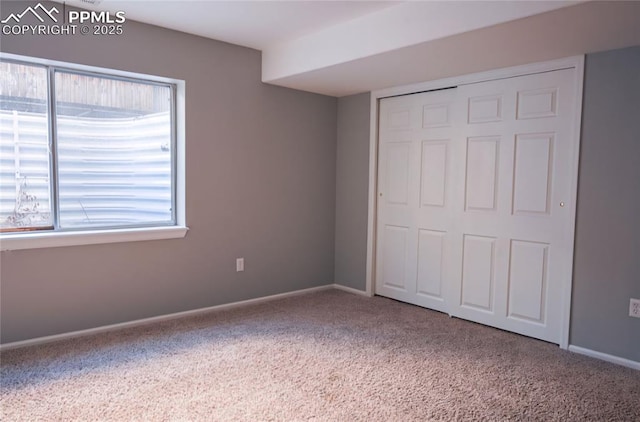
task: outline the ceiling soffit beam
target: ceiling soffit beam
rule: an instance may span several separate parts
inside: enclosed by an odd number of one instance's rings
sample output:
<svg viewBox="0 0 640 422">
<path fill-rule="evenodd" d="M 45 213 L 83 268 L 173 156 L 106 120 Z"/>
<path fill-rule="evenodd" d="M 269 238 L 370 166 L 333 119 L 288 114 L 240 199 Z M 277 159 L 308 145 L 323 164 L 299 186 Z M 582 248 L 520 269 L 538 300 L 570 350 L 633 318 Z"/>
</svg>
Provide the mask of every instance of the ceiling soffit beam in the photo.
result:
<svg viewBox="0 0 640 422">
<path fill-rule="evenodd" d="M 262 59 L 262 81 L 273 82 L 280 79 L 347 62 L 475 30 L 577 4 L 584 1 L 495 1 L 485 2 L 464 1 L 462 2 L 406 2 L 341 23 L 293 40 L 269 47 L 263 50 Z"/>
<path fill-rule="evenodd" d="M 591 2 L 485 28 L 349 62 L 279 79 L 270 83 L 291 88 L 340 97 L 362 92 L 423 82 L 461 75 L 602 51 L 640 45 L 640 1 L 623 2 Z"/>
</svg>

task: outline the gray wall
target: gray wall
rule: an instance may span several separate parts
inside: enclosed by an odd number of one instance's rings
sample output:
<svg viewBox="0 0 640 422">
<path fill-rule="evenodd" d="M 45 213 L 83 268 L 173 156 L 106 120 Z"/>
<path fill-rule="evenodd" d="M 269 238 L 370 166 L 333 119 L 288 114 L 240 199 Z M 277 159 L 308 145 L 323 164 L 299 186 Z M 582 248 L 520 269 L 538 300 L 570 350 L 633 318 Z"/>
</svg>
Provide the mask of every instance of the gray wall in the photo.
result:
<svg viewBox="0 0 640 422">
<path fill-rule="evenodd" d="M 335 251 L 335 283 L 361 290 L 366 290 L 366 267 L 369 163 L 370 101 L 370 93 L 339 98 L 338 103 L 337 138 Z"/>
<path fill-rule="evenodd" d="M 335 173 L 337 99 L 261 84 L 261 57 L 258 51 L 152 26 L 128 21 L 121 36 L 2 36 L 1 51 L 175 78 L 186 80 L 186 109 L 187 223 L 191 230 L 184 239 L 13 251 L 1 253 L 1 343 L 5 343 L 307 288 L 334 282 Z M 21 11 L 25 6 L 2 1 L 2 15 Z M 235 257 L 245 256 L 246 271 L 235 273 Z"/>
<path fill-rule="evenodd" d="M 586 60 L 576 236 L 571 334 L 572 344 L 640 362 L 640 319 L 628 317 L 629 301 L 631 297 L 640 299 L 640 46 L 626 49 L 588 55 Z"/>
</svg>

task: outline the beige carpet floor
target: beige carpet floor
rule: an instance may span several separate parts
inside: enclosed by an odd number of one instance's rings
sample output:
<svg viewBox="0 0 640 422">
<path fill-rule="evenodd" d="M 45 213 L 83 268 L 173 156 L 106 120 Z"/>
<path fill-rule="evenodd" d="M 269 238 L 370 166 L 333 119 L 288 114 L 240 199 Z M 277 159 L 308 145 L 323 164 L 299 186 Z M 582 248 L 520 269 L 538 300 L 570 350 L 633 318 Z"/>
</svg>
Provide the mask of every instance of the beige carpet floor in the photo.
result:
<svg viewBox="0 0 640 422">
<path fill-rule="evenodd" d="M 289 421 L 479 421 L 640 421 L 640 372 L 567 352 L 554 345 L 453 318 L 440 313 L 378 297 L 366 298 L 335 290 L 330 290 L 183 319 L 35 347 L 3 352 L 0 358 L 1 421 Z"/>
</svg>

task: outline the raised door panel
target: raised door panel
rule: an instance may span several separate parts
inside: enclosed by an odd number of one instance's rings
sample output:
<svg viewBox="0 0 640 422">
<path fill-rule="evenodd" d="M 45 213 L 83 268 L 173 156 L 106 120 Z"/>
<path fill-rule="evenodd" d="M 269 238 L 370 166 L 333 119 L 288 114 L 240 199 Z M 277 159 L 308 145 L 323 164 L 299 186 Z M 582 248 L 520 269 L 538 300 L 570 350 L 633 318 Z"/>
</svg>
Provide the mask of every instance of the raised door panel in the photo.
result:
<svg viewBox="0 0 640 422">
<path fill-rule="evenodd" d="M 450 118 L 450 105 L 447 103 L 440 103 L 436 104 L 428 104 L 423 106 L 423 111 L 422 128 L 432 128 L 447 127 L 451 125 Z"/>
<path fill-rule="evenodd" d="M 540 134 L 517 134 L 515 141 L 515 149 L 513 191 L 513 214 L 529 213 L 538 214 L 549 214 L 550 197 L 552 182 L 553 151 L 554 133 L 542 133 Z"/>
<path fill-rule="evenodd" d="M 539 324 L 545 324 L 545 317 L 549 245 L 542 243 L 516 240 L 512 240 L 510 250 L 509 280 L 508 285 L 509 292 L 508 317 Z"/>
<path fill-rule="evenodd" d="M 411 128 L 411 112 L 409 108 L 405 108 L 403 109 L 390 111 L 388 114 L 388 129 L 393 130 L 406 130 Z"/>
<path fill-rule="evenodd" d="M 493 297 L 495 274 L 495 247 L 496 239 L 491 237 L 469 235 L 465 235 L 463 242 L 462 283 L 462 289 L 461 306 L 492 313 L 493 311 Z"/>
<path fill-rule="evenodd" d="M 447 184 L 447 174 L 448 148 L 449 140 L 436 140 L 432 141 L 422 141 L 421 182 L 420 203 L 421 207 L 444 207 L 445 203 Z"/>
<path fill-rule="evenodd" d="M 438 231 L 426 230 L 419 230 L 418 243 L 418 260 L 417 283 L 417 294 L 426 296 L 435 299 L 442 300 L 443 282 L 445 239 L 446 233 Z"/>
<path fill-rule="evenodd" d="M 558 90 L 557 86 L 552 88 L 548 88 L 529 90 L 525 90 L 517 92 L 517 119 L 530 119 L 550 117 L 555 117 L 557 114 L 557 104 Z"/>
<path fill-rule="evenodd" d="M 384 232 L 381 238 L 382 242 L 381 254 L 382 270 L 381 279 L 384 286 L 390 288 L 406 291 L 407 271 L 406 271 L 408 244 L 409 228 L 388 225 L 384 227 Z"/>
<path fill-rule="evenodd" d="M 465 210 L 482 211 L 496 211 L 499 155 L 499 137 L 469 137 L 467 141 L 466 164 Z"/>
<path fill-rule="evenodd" d="M 497 122 L 502 120 L 502 95 L 486 95 L 484 96 L 472 97 L 468 99 L 468 123 L 472 124 L 492 122 Z"/>
<path fill-rule="evenodd" d="M 389 143 L 386 147 L 387 151 L 386 158 L 386 192 L 385 199 L 389 204 L 398 205 L 408 205 L 409 199 L 409 184 L 411 144 L 406 142 L 400 143 Z"/>
</svg>

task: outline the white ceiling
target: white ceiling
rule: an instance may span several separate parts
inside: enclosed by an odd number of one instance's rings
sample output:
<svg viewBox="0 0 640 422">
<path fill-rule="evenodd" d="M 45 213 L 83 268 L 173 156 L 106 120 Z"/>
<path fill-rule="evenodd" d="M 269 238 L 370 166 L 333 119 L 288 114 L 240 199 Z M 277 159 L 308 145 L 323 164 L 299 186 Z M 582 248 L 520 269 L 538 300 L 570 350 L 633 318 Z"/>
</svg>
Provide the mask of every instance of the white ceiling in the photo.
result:
<svg viewBox="0 0 640 422">
<path fill-rule="evenodd" d="M 95 10 L 124 11 L 128 20 L 135 20 L 261 50 L 263 58 L 262 80 L 268 83 L 335 96 L 345 95 L 486 70 L 640 44 L 640 1 L 459 1 L 230 1 L 104 0 L 93 6 L 81 0 L 72 0 L 67 2 Z"/>
<path fill-rule="evenodd" d="M 321 29 L 400 3 L 399 1 L 251 1 L 237 0 L 232 1 L 200 0 L 98 0 L 96 5 L 89 4 L 94 0 L 67 0 L 67 3 L 93 10 L 125 11 L 127 19 L 134 20 L 251 48 L 263 50 L 275 44 L 295 39 Z"/>
</svg>

